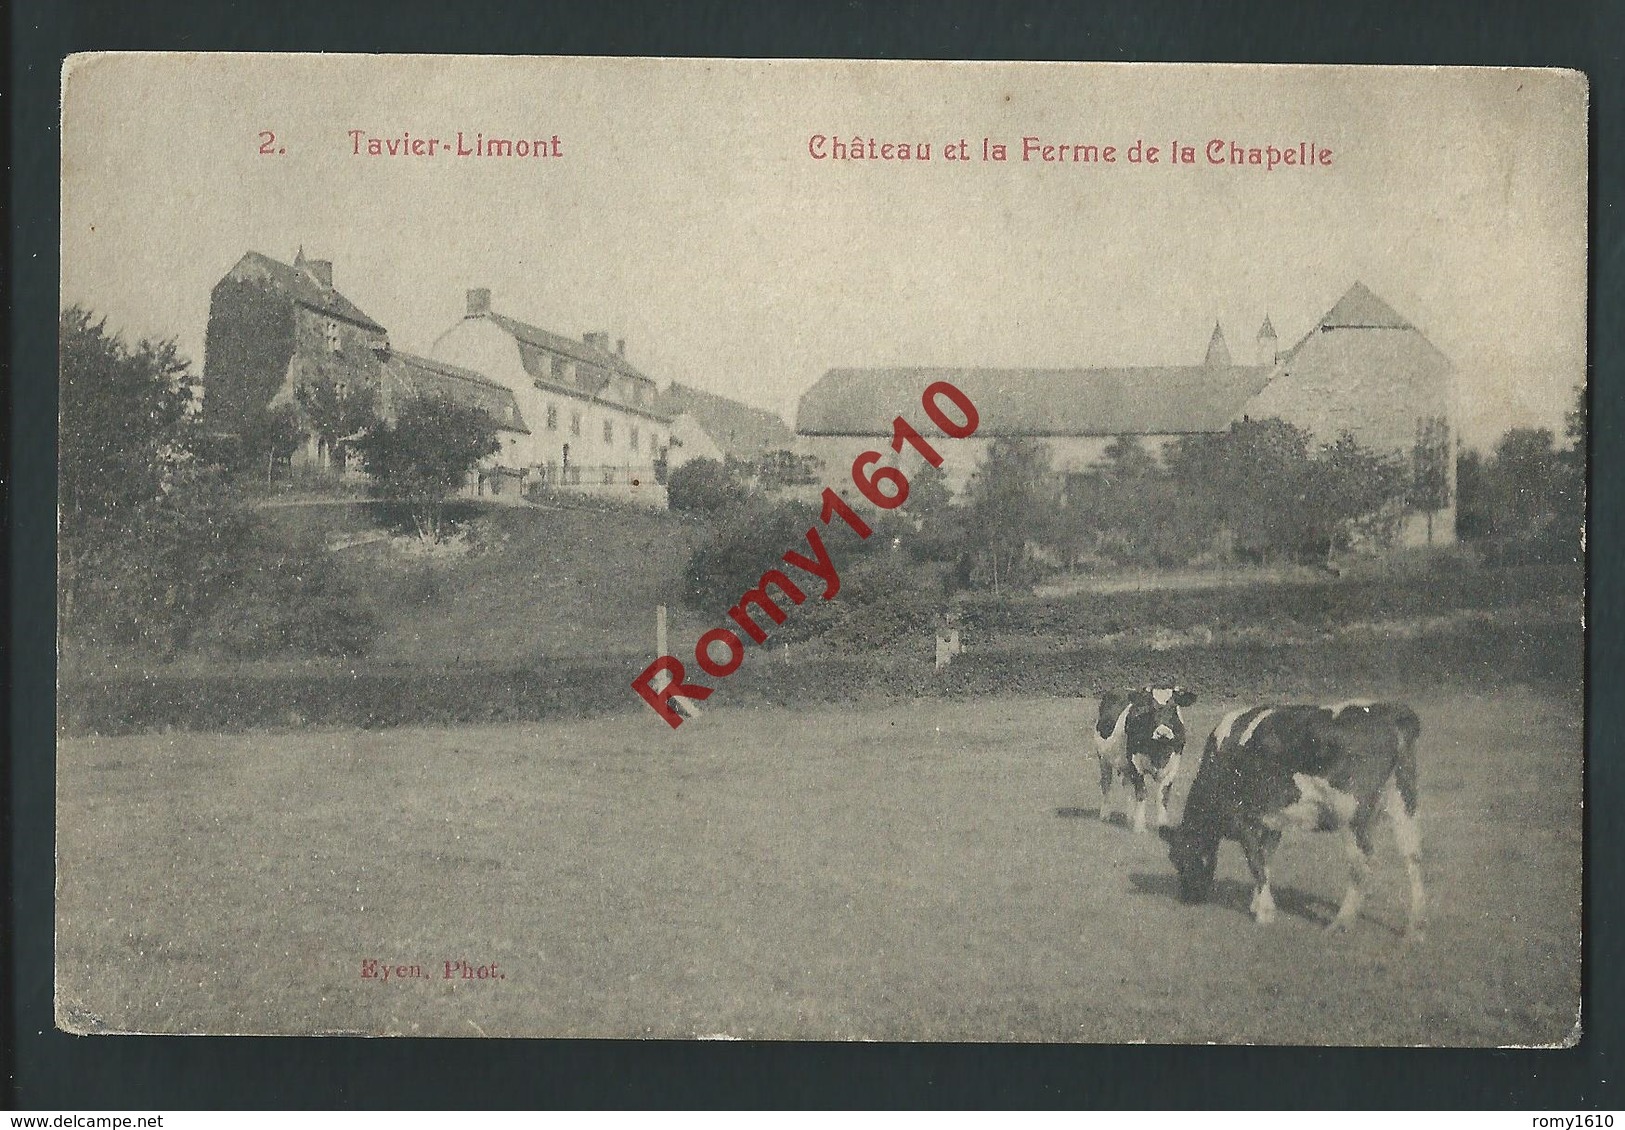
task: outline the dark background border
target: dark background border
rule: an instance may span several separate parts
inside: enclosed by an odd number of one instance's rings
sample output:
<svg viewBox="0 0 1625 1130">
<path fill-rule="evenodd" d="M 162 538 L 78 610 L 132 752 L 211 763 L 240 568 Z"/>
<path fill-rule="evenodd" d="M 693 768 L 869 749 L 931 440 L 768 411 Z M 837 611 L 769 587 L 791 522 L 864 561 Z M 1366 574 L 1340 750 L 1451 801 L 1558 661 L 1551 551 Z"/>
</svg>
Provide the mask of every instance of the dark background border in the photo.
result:
<svg viewBox="0 0 1625 1130">
<path fill-rule="evenodd" d="M 1610 689 L 1621 686 L 1620 571 L 1609 550 L 1619 544 L 1620 309 L 1624 309 L 1620 57 L 1625 31 L 1620 4 L 1283 2 L 1238 6 L 1182 0 L 1064 3 L 639 4 L 615 2 L 502 5 L 483 0 L 216 2 L 171 0 L 149 7 L 126 0 L 14 0 L 7 146 L 12 164 L 9 279 L 11 430 L 1 439 L 11 471 L 9 603 L 10 805 L 0 814 L 10 855 L 0 940 L 12 977 L 0 979 L 12 1024 L 0 1047 L 12 1105 L 27 1109 L 658 1107 L 1289 1107 L 1522 1108 L 1583 1111 L 1620 1107 L 1620 1053 L 1621 729 Z M 952 1045 L 884 1045 L 68 1036 L 52 1028 L 54 384 L 58 259 L 58 97 L 61 60 L 71 52 L 102 49 L 1361 63 L 1565 66 L 1586 71 L 1592 82 L 1591 392 L 1594 459 L 1589 651 L 1593 707 L 1588 736 L 1585 1038 L 1567 1051 L 1360 1050 Z"/>
</svg>

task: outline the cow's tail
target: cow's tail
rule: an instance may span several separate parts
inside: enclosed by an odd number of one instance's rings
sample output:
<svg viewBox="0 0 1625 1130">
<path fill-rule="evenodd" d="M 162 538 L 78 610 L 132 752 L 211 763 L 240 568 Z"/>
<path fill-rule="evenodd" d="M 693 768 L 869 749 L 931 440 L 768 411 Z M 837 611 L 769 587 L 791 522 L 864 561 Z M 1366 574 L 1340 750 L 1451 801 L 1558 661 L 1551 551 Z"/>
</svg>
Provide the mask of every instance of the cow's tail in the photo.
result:
<svg viewBox="0 0 1625 1130">
<path fill-rule="evenodd" d="M 1407 814 L 1412 816 L 1416 814 L 1418 802 L 1418 774 L 1415 748 L 1421 732 L 1420 720 L 1414 712 L 1407 707 L 1396 707 L 1393 720 L 1398 737 L 1394 775 L 1395 782 Z"/>
</svg>

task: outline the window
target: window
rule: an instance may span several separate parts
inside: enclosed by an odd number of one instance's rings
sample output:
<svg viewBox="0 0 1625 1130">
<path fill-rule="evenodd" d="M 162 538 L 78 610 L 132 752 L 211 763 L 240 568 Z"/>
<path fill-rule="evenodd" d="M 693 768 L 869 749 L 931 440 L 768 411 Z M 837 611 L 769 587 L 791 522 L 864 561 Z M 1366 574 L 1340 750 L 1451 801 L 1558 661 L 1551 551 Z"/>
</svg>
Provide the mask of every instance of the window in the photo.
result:
<svg viewBox="0 0 1625 1130">
<path fill-rule="evenodd" d="M 629 449 L 635 453 L 639 448 L 639 428 L 635 425 L 630 427 L 629 432 Z"/>
<path fill-rule="evenodd" d="M 550 362 L 550 375 L 555 382 L 563 383 L 567 380 L 565 359 L 558 356 L 552 356 Z"/>
<path fill-rule="evenodd" d="M 556 431 L 558 426 L 558 415 L 557 406 L 549 403 L 546 407 L 546 429 L 552 431 Z"/>
<path fill-rule="evenodd" d="M 582 433 L 582 424 L 581 413 L 577 411 L 571 413 L 571 434 L 579 437 Z"/>
<path fill-rule="evenodd" d="M 612 420 L 606 419 L 603 424 L 603 440 L 606 445 L 613 444 L 613 439 L 614 425 Z"/>
<path fill-rule="evenodd" d="M 649 436 L 649 450 L 651 456 L 658 456 L 659 451 L 658 440 L 658 436 L 655 432 L 651 432 Z"/>
<path fill-rule="evenodd" d="M 336 320 L 330 318 L 325 321 L 324 329 L 326 344 L 329 351 L 336 353 L 341 351 L 341 342 L 338 324 Z"/>
</svg>

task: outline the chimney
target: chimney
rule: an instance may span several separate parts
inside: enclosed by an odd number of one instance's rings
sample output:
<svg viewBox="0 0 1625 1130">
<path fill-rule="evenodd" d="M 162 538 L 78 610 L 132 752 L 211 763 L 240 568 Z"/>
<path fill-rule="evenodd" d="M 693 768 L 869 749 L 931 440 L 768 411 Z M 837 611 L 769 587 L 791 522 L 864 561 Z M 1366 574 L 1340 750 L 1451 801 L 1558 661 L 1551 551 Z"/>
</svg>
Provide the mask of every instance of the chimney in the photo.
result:
<svg viewBox="0 0 1625 1130">
<path fill-rule="evenodd" d="M 625 356 L 625 347 L 626 343 L 624 338 L 618 338 L 616 345 L 616 356 L 624 360 Z"/>
<path fill-rule="evenodd" d="M 471 288 L 466 291 L 467 312 L 465 316 L 470 318 L 483 316 L 491 313 L 491 290 L 487 288 Z"/>
<path fill-rule="evenodd" d="M 328 289 L 333 289 L 333 265 L 331 260 L 312 259 L 307 261 L 307 267 L 311 275 L 319 284 Z"/>
</svg>

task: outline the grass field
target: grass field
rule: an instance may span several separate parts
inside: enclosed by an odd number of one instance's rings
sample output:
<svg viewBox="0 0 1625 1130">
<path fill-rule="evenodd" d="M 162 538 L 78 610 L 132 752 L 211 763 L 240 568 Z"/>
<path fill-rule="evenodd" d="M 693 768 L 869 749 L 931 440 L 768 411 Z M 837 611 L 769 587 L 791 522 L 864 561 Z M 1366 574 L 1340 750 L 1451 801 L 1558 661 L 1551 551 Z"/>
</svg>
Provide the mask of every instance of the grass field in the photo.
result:
<svg viewBox="0 0 1625 1130">
<path fill-rule="evenodd" d="M 1320 932 L 1342 890 L 1344 867 L 1333 837 L 1288 838 L 1276 865 L 1277 924 L 1258 929 L 1246 915 L 1245 866 L 1234 844 L 1223 849 L 1214 903 L 1182 906 L 1160 841 L 1097 820 L 1096 772 L 1082 739 L 1090 707 L 1084 700 L 1008 698 L 790 710 L 721 708 L 671 734 L 645 710 L 588 722 L 457 728 L 146 735 L 65 739 L 59 755 L 58 989 L 60 1022 L 78 1031 L 285 1032 L 860 1039 L 1535 1044 L 1572 1039 L 1580 994 L 1581 736 L 1579 700 L 1543 691 L 1420 693 L 1423 825 L 1433 922 L 1425 944 L 1403 944 L 1403 871 L 1385 832 L 1363 922 L 1347 937 Z M 363 979 L 365 959 L 422 969 L 424 978 Z M 1205 702 L 1189 712 L 1194 748 L 1228 703 Z M 502 976 L 444 979 L 445 963 L 465 960 Z M 1195 766 L 1188 756 L 1175 813 Z"/>
</svg>

